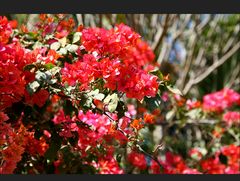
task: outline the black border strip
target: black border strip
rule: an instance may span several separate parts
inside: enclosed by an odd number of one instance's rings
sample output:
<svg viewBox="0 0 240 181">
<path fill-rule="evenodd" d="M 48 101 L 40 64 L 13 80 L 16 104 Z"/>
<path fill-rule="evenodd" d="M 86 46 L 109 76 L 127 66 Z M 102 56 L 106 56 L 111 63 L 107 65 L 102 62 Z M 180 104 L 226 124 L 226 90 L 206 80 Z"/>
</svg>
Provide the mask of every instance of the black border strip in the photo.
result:
<svg viewBox="0 0 240 181">
<path fill-rule="evenodd" d="M 179 180 L 189 181 L 202 180 L 204 179 L 209 180 L 228 180 L 235 181 L 239 180 L 240 176 L 240 175 L 176 175 L 147 175 L 141 174 L 143 175 L 77 175 L 73 174 L 75 175 L 36 175 L 38 176 L 32 175 L 0 175 L 0 179 L 3 180 L 7 180 L 11 179 L 16 180 L 32 181 L 41 180 L 41 181 L 46 180 L 55 180 L 59 181 L 64 180 L 62 181 L 71 180 L 85 180 L 83 181 L 90 180 L 95 180 L 112 181 L 116 179 L 128 181 L 138 181 L 142 180 L 146 181 L 147 179 L 156 180 L 166 181 Z"/>
<path fill-rule="evenodd" d="M 5 0 L 1 0 L 0 9 L 1 13 L 63 13 L 240 13 L 240 0 Z"/>
</svg>

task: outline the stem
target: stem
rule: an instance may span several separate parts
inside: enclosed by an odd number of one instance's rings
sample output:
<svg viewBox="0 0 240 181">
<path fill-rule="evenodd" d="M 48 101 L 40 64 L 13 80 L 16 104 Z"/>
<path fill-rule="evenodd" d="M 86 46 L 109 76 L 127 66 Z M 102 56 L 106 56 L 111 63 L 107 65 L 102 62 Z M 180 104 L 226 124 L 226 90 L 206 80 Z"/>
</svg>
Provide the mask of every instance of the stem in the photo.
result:
<svg viewBox="0 0 240 181">
<path fill-rule="evenodd" d="M 136 146 L 139 150 L 140 151 L 144 154 L 149 157 L 156 162 L 157 162 L 157 163 L 159 166 L 161 171 L 163 171 L 164 167 L 163 166 L 159 161 L 157 157 L 152 155 L 144 150 L 141 146 L 137 144 Z"/>
</svg>

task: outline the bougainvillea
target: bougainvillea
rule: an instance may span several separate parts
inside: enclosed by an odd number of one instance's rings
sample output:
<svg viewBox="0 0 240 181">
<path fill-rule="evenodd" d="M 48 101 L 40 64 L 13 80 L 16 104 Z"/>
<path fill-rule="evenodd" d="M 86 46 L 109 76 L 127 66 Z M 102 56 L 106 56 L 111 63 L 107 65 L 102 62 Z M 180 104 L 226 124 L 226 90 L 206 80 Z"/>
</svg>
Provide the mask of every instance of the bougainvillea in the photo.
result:
<svg viewBox="0 0 240 181">
<path fill-rule="evenodd" d="M 203 101 L 203 108 L 207 111 L 220 112 L 227 108 L 232 106 L 234 104 L 240 105 L 240 94 L 239 94 L 233 90 L 226 88 L 220 91 L 215 92 L 204 96 Z"/>
<path fill-rule="evenodd" d="M 155 56 L 148 43 L 143 40 L 140 35 L 127 25 L 120 23 L 109 29 L 84 27 L 83 25 L 77 26 L 73 19 L 63 14 L 51 15 L 41 14 L 37 22 L 30 31 L 24 24 L 17 29 L 16 21 L 10 21 L 5 17 L 0 17 L 0 174 L 7 174 L 15 173 L 24 174 L 63 173 L 120 174 L 128 173 L 175 174 L 224 173 L 239 173 L 239 145 L 235 142 L 223 143 L 221 147 L 217 146 L 224 137 L 225 132 L 235 139 L 235 127 L 239 125 L 239 112 L 234 111 L 233 107 L 240 104 L 240 96 L 237 92 L 226 88 L 220 91 L 204 96 L 203 101 L 185 98 L 180 91 L 171 85 L 169 75 L 162 75 L 155 60 Z M 194 146 L 185 151 L 185 155 L 181 155 L 166 146 L 166 150 L 161 152 L 161 144 L 150 136 L 145 137 L 145 133 L 152 133 L 159 124 L 166 125 L 164 121 L 168 121 L 171 126 L 176 124 L 172 120 L 182 119 L 181 125 L 186 124 L 186 118 L 196 119 L 209 117 L 217 117 L 219 121 L 209 132 L 212 139 L 209 144 L 214 150 L 206 151 L 200 146 Z M 227 125 L 229 130 L 223 129 L 223 125 Z M 174 138 L 171 143 L 177 145 Z M 170 130 L 174 132 L 174 127 Z"/>
<path fill-rule="evenodd" d="M 226 112 L 223 116 L 223 120 L 229 125 L 234 124 L 239 124 L 240 122 L 240 112 L 228 111 L 230 112 Z"/>
<path fill-rule="evenodd" d="M 73 155 L 70 159 L 80 159 L 76 172 L 84 172 L 84 168 L 93 170 L 102 174 L 123 173 L 114 157 L 116 144 L 125 147 L 130 137 L 134 140 L 137 135 L 134 129 L 129 126 L 132 122 L 130 118 L 124 116 L 127 112 L 127 108 L 122 99 L 123 95 L 143 101 L 145 96 L 156 96 L 158 89 L 158 77 L 145 70 L 144 65 L 153 63 L 154 55 L 148 44 L 141 39 L 140 35 L 124 24 L 117 25 L 112 29 L 76 27 L 73 18 L 65 19 L 65 15 L 61 14 L 54 16 L 41 14 L 34 28 L 30 32 L 23 24 L 19 31 L 12 29 L 17 27 L 5 17 L 0 17 L 0 82 L 1 138 L 1 173 L 26 172 L 24 173 L 42 172 L 43 166 L 54 164 L 56 169 L 55 173 L 62 172 L 70 172 L 63 169 L 65 164 L 71 164 L 71 160 L 66 160 L 67 151 Z M 152 118 L 147 117 L 145 122 L 151 122 Z M 26 168 L 25 162 L 31 163 Z"/>
</svg>

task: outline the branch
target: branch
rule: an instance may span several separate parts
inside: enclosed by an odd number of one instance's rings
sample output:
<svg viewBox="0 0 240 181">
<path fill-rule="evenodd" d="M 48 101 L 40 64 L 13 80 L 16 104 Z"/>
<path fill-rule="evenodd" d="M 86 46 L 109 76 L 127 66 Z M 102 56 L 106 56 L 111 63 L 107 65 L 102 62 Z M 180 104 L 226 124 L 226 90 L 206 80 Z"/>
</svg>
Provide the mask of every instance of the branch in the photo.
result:
<svg viewBox="0 0 240 181">
<path fill-rule="evenodd" d="M 203 124 L 214 124 L 218 121 L 217 120 L 211 119 L 201 119 L 197 120 L 193 119 L 188 119 L 186 122 L 186 124 L 194 124 L 192 125 L 196 124 L 194 125 Z M 170 125 L 171 126 L 176 123 L 176 124 L 180 122 L 181 121 L 177 121 L 178 120 L 171 122 L 171 123 L 167 121 L 155 123 L 157 124 L 155 125 L 168 126 Z"/>
<path fill-rule="evenodd" d="M 190 49 L 187 59 L 185 62 L 184 70 L 182 75 L 180 79 L 179 79 L 177 83 L 178 83 L 180 89 L 182 90 L 184 87 L 187 77 L 187 76 L 189 72 L 193 61 L 194 51 L 196 47 L 197 43 L 197 36 L 198 35 L 194 34 L 192 36 L 192 40 L 191 38 L 189 44 L 191 48 Z"/>
<path fill-rule="evenodd" d="M 199 75 L 195 78 L 194 79 L 190 79 L 186 86 L 185 87 L 183 91 L 183 94 L 186 95 L 193 85 L 195 85 L 199 83 L 207 77 L 216 69 L 228 60 L 233 54 L 239 50 L 240 46 L 240 42 L 238 42 L 238 44 L 237 42 L 231 50 L 230 50 L 217 61 L 210 66 L 207 70 Z"/>
<path fill-rule="evenodd" d="M 165 19 L 165 23 L 164 24 L 163 29 L 160 29 L 163 31 L 160 31 L 160 30 L 156 33 L 159 34 L 159 38 L 156 38 L 154 42 L 153 43 L 152 48 L 155 53 L 156 51 L 159 47 L 160 46 L 163 39 L 167 32 L 167 31 L 169 24 L 169 20 L 170 16 L 171 15 L 167 14 Z M 161 32 L 161 34 L 159 33 Z"/>
<path fill-rule="evenodd" d="M 82 24 L 83 25 L 84 24 L 83 19 L 83 18 L 82 14 L 76 14 L 76 17 L 78 21 L 78 26 Z"/>
<path fill-rule="evenodd" d="M 173 40 L 175 40 L 180 37 L 183 33 L 185 29 L 188 24 L 190 19 L 191 19 L 192 15 L 191 14 L 187 14 L 186 16 L 185 14 L 185 17 L 182 23 L 180 28 L 178 28 L 180 29 L 176 31 L 173 36 Z"/>
<path fill-rule="evenodd" d="M 232 87 L 233 86 L 235 81 L 236 81 L 236 78 L 239 77 L 240 73 L 240 66 L 237 66 L 237 64 L 234 70 L 233 70 L 230 78 L 226 86 L 228 87 Z"/>
</svg>

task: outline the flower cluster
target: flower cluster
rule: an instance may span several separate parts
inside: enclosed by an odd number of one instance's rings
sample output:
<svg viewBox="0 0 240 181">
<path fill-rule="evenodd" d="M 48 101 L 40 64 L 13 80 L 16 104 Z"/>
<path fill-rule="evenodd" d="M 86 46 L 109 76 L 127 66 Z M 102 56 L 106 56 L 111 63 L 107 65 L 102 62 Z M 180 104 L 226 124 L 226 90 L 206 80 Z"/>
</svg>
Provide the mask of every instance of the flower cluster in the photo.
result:
<svg viewBox="0 0 240 181">
<path fill-rule="evenodd" d="M 239 170 L 240 160 L 239 156 L 240 152 L 240 147 L 233 144 L 231 145 L 222 147 L 222 148 L 220 151 L 216 152 L 214 156 L 205 160 L 201 161 L 201 166 L 204 172 L 210 174 L 239 174 Z M 227 163 L 225 163 L 225 164 L 221 162 L 220 157 L 221 154 L 225 156 L 227 159 Z"/>
<path fill-rule="evenodd" d="M 228 108 L 234 105 L 234 104 L 239 105 L 240 105 L 240 94 L 231 89 L 225 88 L 223 90 L 212 93 L 204 96 L 203 99 L 203 109 L 207 111 L 214 112 L 221 112 L 227 108 Z"/>
<path fill-rule="evenodd" d="M 25 81 L 23 72 L 21 70 L 24 64 L 22 61 L 24 52 L 22 48 L 21 48 L 19 44 L 13 45 L 15 44 L 9 45 L 1 45 L 0 43 L 0 60 L 1 58 L 0 65 L 0 93 L 1 91 L 0 98 L 0 110 L 2 110 L 7 107 L 10 107 L 12 104 L 21 100 L 24 94 L 25 85 L 26 83 Z"/>
<path fill-rule="evenodd" d="M 240 112 L 234 111 L 228 111 L 230 112 L 226 112 L 223 116 L 223 120 L 229 125 L 236 124 L 240 124 Z"/>
<path fill-rule="evenodd" d="M 11 25 L 8 21 L 6 17 L 0 17 L 0 40 L 1 44 L 7 44 L 12 33 L 12 29 Z"/>
<path fill-rule="evenodd" d="M 110 158 L 112 159 L 100 159 L 97 164 L 94 164 L 94 167 L 100 170 L 99 173 L 100 174 L 124 174 L 124 172 L 119 166 L 117 162 L 114 158 Z"/>
<path fill-rule="evenodd" d="M 168 174 L 200 174 L 200 172 L 196 169 L 189 168 L 183 159 L 180 155 L 174 154 L 170 152 L 167 152 L 165 158 L 166 156 L 164 163 L 163 161 L 164 168 L 164 172 Z"/>
<path fill-rule="evenodd" d="M 157 77 L 149 74 L 141 68 L 144 64 L 149 63 L 154 59 L 154 55 L 149 46 L 141 40 L 139 35 L 133 31 L 127 25 L 121 24 L 114 29 L 108 30 L 101 28 L 87 28 L 82 30 L 82 34 L 81 41 L 83 46 L 82 48 L 89 52 L 89 54 L 85 54 L 72 64 L 66 63 L 63 69 L 62 68 L 63 81 L 71 85 L 78 83 L 82 84 L 80 88 L 85 89 L 89 88 L 89 84 L 95 80 L 99 79 L 103 79 L 105 83 L 104 87 L 126 93 L 127 98 L 136 98 L 141 101 L 146 96 L 155 96 L 158 89 Z"/>
<path fill-rule="evenodd" d="M 132 151 L 134 152 L 129 153 L 128 156 L 128 161 L 135 167 L 141 170 L 145 170 L 147 167 L 147 162 L 144 154 L 136 152 Z"/>
<path fill-rule="evenodd" d="M 112 173 L 124 173 L 114 158 L 114 144 L 125 145 L 128 140 L 127 135 L 134 131 L 127 128 L 131 122 L 130 118 L 120 117 L 110 112 L 103 114 L 93 112 L 94 105 L 101 104 L 100 110 L 106 111 L 101 100 L 96 99 L 92 100 L 86 97 L 85 91 L 92 91 L 96 89 L 97 82 L 102 82 L 99 88 L 107 94 L 111 91 L 125 93 L 127 97 L 142 100 L 146 96 L 155 96 L 158 89 L 157 77 L 149 74 L 144 68 L 144 64 L 149 64 L 154 60 L 154 55 L 147 43 L 140 39 L 139 35 L 126 25 L 121 24 L 110 30 L 99 28 L 88 28 L 78 27 L 75 34 L 79 36 L 77 40 L 72 39 L 75 24 L 72 18 L 66 19 L 64 15 L 48 16 L 41 13 L 39 21 L 31 33 L 23 24 L 20 31 L 12 31 L 16 26 L 5 17 L 0 17 L 0 112 L 1 122 L 0 129 L 1 163 L 0 167 L 1 173 L 13 173 L 17 168 L 17 163 L 24 160 L 30 163 L 31 167 L 42 170 L 41 164 L 32 164 L 42 157 L 49 157 L 50 163 L 55 159 L 57 172 L 64 162 L 62 161 L 63 152 L 56 150 L 57 144 L 55 139 L 63 140 L 59 148 L 64 145 L 74 152 L 79 152 L 84 163 L 92 164 L 87 159 L 89 155 L 95 157 L 96 167 L 99 173 L 105 174 Z M 73 110 L 66 112 L 69 106 L 77 106 L 77 114 L 73 114 Z M 74 87 L 77 94 L 69 93 L 68 89 Z M 34 169 L 29 167 L 28 172 L 32 173 Z M 80 103 L 85 95 L 85 103 Z M 18 113 L 14 113 L 13 109 L 19 109 Z M 76 95 L 82 94 L 80 100 Z M 150 123 L 152 118 L 146 118 Z M 75 45 L 69 43 L 74 40 Z M 65 105 L 67 100 L 70 105 Z M 53 149 L 57 152 L 52 153 Z M 10 119 L 7 114 L 11 115 Z"/>
</svg>

